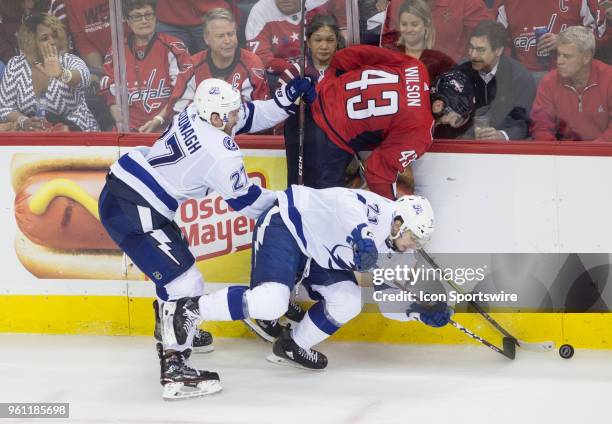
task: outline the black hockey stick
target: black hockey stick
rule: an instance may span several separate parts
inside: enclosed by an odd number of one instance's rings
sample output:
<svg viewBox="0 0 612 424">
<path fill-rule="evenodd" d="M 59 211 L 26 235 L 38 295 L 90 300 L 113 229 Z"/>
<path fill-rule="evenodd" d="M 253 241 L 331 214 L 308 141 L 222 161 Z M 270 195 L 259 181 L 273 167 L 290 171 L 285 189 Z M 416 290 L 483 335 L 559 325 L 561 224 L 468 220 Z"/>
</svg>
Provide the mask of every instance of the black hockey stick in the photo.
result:
<svg viewBox="0 0 612 424">
<path fill-rule="evenodd" d="M 298 185 L 303 185 L 303 172 L 304 150 L 304 135 L 305 113 L 305 104 L 304 100 L 300 98 L 298 121 L 298 174 Z M 301 35 L 300 46 L 300 78 L 304 78 L 305 72 L 306 60 L 305 55 L 306 51 L 305 44 L 306 40 L 305 27 L 305 20 L 306 10 L 305 6 L 306 0 L 301 0 L 301 14 L 300 31 Z"/>
<path fill-rule="evenodd" d="M 527 350 L 544 352 L 553 350 L 555 346 L 554 342 L 550 341 L 530 343 L 520 340 L 513 336 L 485 311 L 474 301 L 472 300 L 468 303 L 495 328 L 505 336 L 504 341 L 507 338 L 512 340 L 518 346 Z M 422 249 L 418 249 L 419 254 L 434 268 L 437 270 L 442 270 L 439 266 L 427 252 Z M 464 293 L 461 289 L 453 280 L 446 278 L 441 278 L 459 293 Z"/>
<path fill-rule="evenodd" d="M 450 324 L 459 330 L 464 333 L 488 347 L 494 351 L 501 354 L 509 359 L 514 360 L 516 353 L 516 339 L 509 337 L 503 337 L 503 350 L 479 336 L 469 330 L 460 324 L 455 321 L 450 320 Z"/>
<path fill-rule="evenodd" d="M 515 340 L 511 337 L 503 337 L 503 349 L 500 348 L 474 333 L 462 325 L 451 319 L 449 323 L 462 332 L 498 353 L 499 353 L 511 360 L 515 360 L 516 350 L 516 345 Z M 406 286 L 396 281 L 389 283 L 397 289 L 407 292 L 410 292 Z M 415 318 L 412 319 L 422 322 L 419 318 Z"/>
</svg>

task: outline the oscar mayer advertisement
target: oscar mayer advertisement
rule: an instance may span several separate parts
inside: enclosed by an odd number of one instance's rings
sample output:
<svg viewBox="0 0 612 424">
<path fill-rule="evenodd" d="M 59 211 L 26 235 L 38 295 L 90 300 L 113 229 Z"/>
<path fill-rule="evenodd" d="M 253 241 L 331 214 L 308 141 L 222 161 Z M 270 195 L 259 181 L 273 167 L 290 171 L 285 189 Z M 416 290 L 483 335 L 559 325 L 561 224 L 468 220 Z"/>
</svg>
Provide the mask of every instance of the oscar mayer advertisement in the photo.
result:
<svg viewBox="0 0 612 424">
<path fill-rule="evenodd" d="M 10 175 L 14 201 L 15 236 L 14 245 L 15 254 L 22 267 L 37 279 L 114 280 L 146 280 L 144 274 L 124 255 L 106 233 L 99 220 L 97 200 L 104 184 L 107 169 L 117 158 L 116 150 L 107 149 L 108 154 L 56 153 L 15 153 L 10 156 Z M 215 194 L 201 199 L 191 199 L 182 204 L 176 215 L 176 219 L 190 246 L 207 281 L 224 282 L 247 282 L 250 269 L 250 245 L 254 222 L 230 209 L 223 199 Z M 281 189 L 286 177 L 283 158 L 258 154 L 245 160 L 250 177 L 262 186 Z"/>
</svg>

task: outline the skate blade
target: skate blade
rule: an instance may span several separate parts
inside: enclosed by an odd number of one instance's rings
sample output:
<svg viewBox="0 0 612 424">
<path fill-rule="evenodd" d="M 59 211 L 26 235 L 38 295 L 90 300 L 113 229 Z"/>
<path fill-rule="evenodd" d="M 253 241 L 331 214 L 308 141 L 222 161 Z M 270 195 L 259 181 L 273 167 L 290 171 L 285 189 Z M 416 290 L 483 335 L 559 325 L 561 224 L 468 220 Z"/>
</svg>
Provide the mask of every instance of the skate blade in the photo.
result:
<svg viewBox="0 0 612 424">
<path fill-rule="evenodd" d="M 278 356 L 273 353 L 266 357 L 266 360 L 277 365 L 285 366 L 290 367 L 296 368 L 309 371 L 320 372 L 324 371 L 325 369 L 321 369 L 309 368 L 297 363 Z"/>
<path fill-rule="evenodd" d="M 243 321 L 248 328 L 257 336 L 261 339 L 265 341 L 271 343 L 275 343 L 276 339 L 266 333 L 254 322 L 249 319 L 244 319 Z"/>
<path fill-rule="evenodd" d="M 211 344 L 211 345 L 202 346 L 198 347 L 193 347 L 192 350 L 195 353 L 200 353 L 198 354 L 205 353 L 209 353 L 213 351 L 214 351 L 214 345 Z"/>
<path fill-rule="evenodd" d="M 186 386 L 182 383 L 169 383 L 165 385 L 162 396 L 164 400 L 168 401 L 183 400 L 200 397 L 213 394 L 221 391 L 222 387 L 219 381 L 212 380 L 210 381 L 205 381 L 201 382 L 195 387 Z"/>
</svg>

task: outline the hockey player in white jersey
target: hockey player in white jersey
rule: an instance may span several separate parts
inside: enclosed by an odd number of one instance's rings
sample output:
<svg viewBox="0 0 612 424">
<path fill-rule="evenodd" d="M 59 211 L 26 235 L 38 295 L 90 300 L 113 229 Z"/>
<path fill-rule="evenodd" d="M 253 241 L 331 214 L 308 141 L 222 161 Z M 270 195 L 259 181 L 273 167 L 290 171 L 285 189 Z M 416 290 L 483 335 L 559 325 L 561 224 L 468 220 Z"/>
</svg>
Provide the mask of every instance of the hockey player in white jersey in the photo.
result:
<svg viewBox="0 0 612 424">
<path fill-rule="evenodd" d="M 277 90 L 273 100 L 241 103 L 241 94 L 225 81 L 214 79 L 205 80 L 197 88 L 193 103 L 175 117 L 168 128 L 151 147 L 137 148 L 124 155 L 112 165 L 99 200 L 100 220 L 111 237 L 142 271 L 155 283 L 159 308 L 162 344 L 158 344 L 161 367 L 161 382 L 164 387 L 164 398 L 170 399 L 197 396 L 221 390 L 218 374 L 192 369 L 186 363 L 193 340 L 177 343 L 164 328 L 168 316 L 173 313 L 179 299 L 204 294 L 204 284 L 201 274 L 195 266 L 195 259 L 177 224 L 173 220 L 180 203 L 190 198 L 201 198 L 215 191 L 223 197 L 231 208 L 251 218 L 257 218 L 277 200 L 274 192 L 258 186 L 249 179 L 243 163 L 243 156 L 233 138 L 236 133 L 257 132 L 274 126 L 284 120 L 295 107 L 294 102 L 301 97 L 310 103 L 317 95 L 309 79 L 296 78 Z M 200 329 L 197 336 L 200 340 L 207 339 Z"/>
<path fill-rule="evenodd" d="M 402 252 L 422 246 L 429 238 L 434 229 L 433 211 L 428 201 L 421 196 L 404 196 L 395 202 L 371 192 L 344 188 L 314 189 L 302 186 L 292 186 L 284 192 L 278 192 L 278 202 L 259 218 L 253 235 L 251 287 L 234 286 L 181 303 L 182 309 L 176 311 L 173 328 L 176 336 L 182 343 L 194 331 L 191 323 L 180 317 L 187 315 L 208 321 L 242 320 L 248 318 L 271 320 L 280 318 L 287 310 L 291 290 L 296 283 L 296 277 L 303 276 L 302 284 L 316 302 L 296 327 L 285 331 L 274 343 L 270 361 L 317 370 L 327 367 L 327 357 L 311 348 L 329 337 L 361 311 L 361 292 L 355 279 L 354 271 L 366 271 L 376 267 L 380 253 Z M 424 322 L 428 321 L 429 310 L 425 308 L 420 311 Z M 446 310 L 442 313 L 434 312 L 439 318 L 450 317 L 450 311 Z"/>
</svg>

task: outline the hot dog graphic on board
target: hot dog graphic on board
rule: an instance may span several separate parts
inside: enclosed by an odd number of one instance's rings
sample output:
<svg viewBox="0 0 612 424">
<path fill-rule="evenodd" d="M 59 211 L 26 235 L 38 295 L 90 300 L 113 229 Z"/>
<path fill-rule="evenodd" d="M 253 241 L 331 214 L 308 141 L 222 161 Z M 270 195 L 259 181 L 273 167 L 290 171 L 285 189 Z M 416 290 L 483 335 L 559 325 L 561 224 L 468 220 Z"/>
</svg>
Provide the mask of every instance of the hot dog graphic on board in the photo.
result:
<svg viewBox="0 0 612 424">
<path fill-rule="evenodd" d="M 103 187 L 109 166 L 118 159 L 116 155 L 101 156 L 83 155 L 14 154 L 11 164 L 12 185 L 15 191 L 15 216 L 18 228 L 15 240 L 15 251 L 20 261 L 26 269 L 38 278 L 119 280 L 124 278 L 143 280 L 143 274 L 129 260 L 107 234 L 99 219 L 98 210 L 98 197 Z"/>
<path fill-rule="evenodd" d="M 31 274 L 42 279 L 145 280 L 145 276 L 118 247 L 107 234 L 98 217 L 98 200 L 110 165 L 118 159 L 116 155 L 20 153 L 13 155 L 11 162 L 12 185 L 15 193 L 15 216 L 18 227 L 15 239 L 15 251 L 20 262 Z M 202 199 L 191 199 L 180 205 L 176 219 L 198 262 L 244 250 L 249 249 L 254 225 L 254 221 L 232 210 L 221 197 L 214 193 Z M 265 188 L 267 180 L 262 173 L 254 172 L 248 175 Z"/>
</svg>

